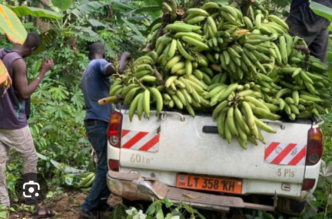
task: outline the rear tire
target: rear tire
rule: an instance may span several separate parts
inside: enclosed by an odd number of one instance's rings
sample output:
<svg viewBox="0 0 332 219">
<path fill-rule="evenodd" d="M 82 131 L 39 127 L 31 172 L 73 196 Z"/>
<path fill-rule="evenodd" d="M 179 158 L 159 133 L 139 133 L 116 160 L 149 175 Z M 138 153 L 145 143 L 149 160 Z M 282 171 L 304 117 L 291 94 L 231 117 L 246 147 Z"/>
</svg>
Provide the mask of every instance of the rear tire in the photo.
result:
<svg viewBox="0 0 332 219">
<path fill-rule="evenodd" d="M 284 213 L 288 215 L 294 216 L 298 216 L 305 211 L 306 201 L 300 202 L 296 200 L 290 199 L 288 198 L 278 197 L 277 208 L 278 211 Z"/>
</svg>

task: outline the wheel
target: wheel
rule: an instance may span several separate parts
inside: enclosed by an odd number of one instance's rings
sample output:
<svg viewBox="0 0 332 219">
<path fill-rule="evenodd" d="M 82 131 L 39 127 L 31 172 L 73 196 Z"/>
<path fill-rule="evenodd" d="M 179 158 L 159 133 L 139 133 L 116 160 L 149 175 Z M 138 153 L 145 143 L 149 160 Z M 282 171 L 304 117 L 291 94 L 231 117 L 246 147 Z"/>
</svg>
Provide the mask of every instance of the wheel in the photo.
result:
<svg viewBox="0 0 332 219">
<path fill-rule="evenodd" d="M 290 199 L 288 198 L 278 197 L 277 208 L 277 210 L 283 213 L 294 216 L 299 216 L 302 212 L 303 214 L 306 205 L 306 201 L 300 202 L 296 200 Z"/>
</svg>

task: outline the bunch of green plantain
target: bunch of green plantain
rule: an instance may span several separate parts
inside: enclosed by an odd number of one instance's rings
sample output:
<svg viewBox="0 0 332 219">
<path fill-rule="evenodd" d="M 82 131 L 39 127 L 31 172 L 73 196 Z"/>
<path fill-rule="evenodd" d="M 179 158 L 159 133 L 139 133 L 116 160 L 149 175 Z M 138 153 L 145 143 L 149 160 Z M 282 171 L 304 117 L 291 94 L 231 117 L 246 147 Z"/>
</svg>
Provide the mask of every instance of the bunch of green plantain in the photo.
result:
<svg viewBox="0 0 332 219">
<path fill-rule="evenodd" d="M 214 2 L 208 2 L 199 7 L 185 10 L 186 17 L 172 22 L 164 26 L 160 36 L 156 34 L 162 26 L 161 22 L 155 22 L 148 37 L 147 43 L 155 42 L 154 49 L 133 61 L 131 66 L 122 74 L 115 75 L 110 93 L 110 101 L 122 99 L 124 104 L 129 106 L 129 117 L 131 122 L 135 114 L 141 119 L 144 114 L 149 119 L 151 104 L 155 104 L 157 115 L 166 109 L 186 110 L 193 117 L 198 111 L 212 112 L 212 116 L 217 122 L 219 134 L 230 142 L 234 136 L 245 149 L 248 142 L 257 145 L 257 140 L 264 142 L 261 130 L 271 133 L 276 132 L 270 127 L 259 119 L 276 120 L 281 117 L 292 120 L 301 119 L 307 119 L 325 113 L 327 108 L 331 105 L 330 81 L 326 74 L 327 67 L 319 60 L 309 55 L 305 41 L 297 36 L 293 37 L 288 34 L 289 28 L 285 21 L 275 15 L 271 14 L 256 1 L 249 9 L 249 14 L 245 17 L 239 9 L 231 6 L 218 4 Z M 163 2 L 164 13 L 175 13 L 177 5 L 172 0 Z"/>
<path fill-rule="evenodd" d="M 254 83 L 249 83 L 242 85 L 236 83 L 228 85 L 223 84 L 216 86 L 211 86 L 207 95 L 207 97 L 211 97 L 211 102 L 216 100 L 220 103 L 213 110 L 212 116 L 217 122 L 217 126 L 219 135 L 224 138 L 230 143 L 235 136 L 241 146 L 246 149 L 248 141 L 255 145 L 258 145 L 257 140 L 258 140 L 265 144 L 261 130 L 271 133 L 277 133 L 274 129 L 260 120 L 261 119 L 275 120 L 280 118 L 280 116 L 274 113 L 279 110 L 275 105 L 267 103 L 262 99 L 263 96 L 261 92 L 252 90 L 255 85 Z"/>
<path fill-rule="evenodd" d="M 326 109 L 331 106 L 331 95 L 329 89 L 330 81 L 326 74 L 327 67 L 321 61 L 314 57 L 310 57 L 309 63 L 305 63 L 305 58 L 303 54 L 296 50 L 290 52 L 289 60 L 289 64 L 282 67 L 277 70 L 279 79 L 279 83 L 282 88 L 275 95 L 271 101 L 280 107 L 280 110 L 284 110 L 291 120 L 308 118 L 313 115 L 318 116 L 327 112 Z"/>
<path fill-rule="evenodd" d="M 87 173 L 84 173 L 84 174 L 80 182 L 79 187 L 81 191 L 85 192 L 89 192 L 91 188 L 93 182 L 95 178 L 95 173 L 91 172 Z"/>
<path fill-rule="evenodd" d="M 197 110 L 205 108 L 206 109 L 211 109 L 211 105 L 207 99 L 205 99 L 205 95 L 207 94 L 206 90 L 209 86 L 194 75 L 186 75 L 182 76 L 172 75 L 166 80 L 165 87 L 165 91 L 163 95 L 164 100 L 164 104 L 170 109 L 174 107 L 178 109 L 183 109 L 185 108 L 190 115 L 195 116 L 195 109 Z"/>
</svg>

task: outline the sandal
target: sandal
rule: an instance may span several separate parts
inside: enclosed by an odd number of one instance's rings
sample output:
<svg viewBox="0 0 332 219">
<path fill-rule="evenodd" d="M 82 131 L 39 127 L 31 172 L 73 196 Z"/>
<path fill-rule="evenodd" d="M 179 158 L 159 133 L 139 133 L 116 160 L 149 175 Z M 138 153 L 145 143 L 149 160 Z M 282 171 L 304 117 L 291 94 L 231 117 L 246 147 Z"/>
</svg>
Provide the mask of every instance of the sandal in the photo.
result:
<svg viewBox="0 0 332 219">
<path fill-rule="evenodd" d="M 45 208 L 41 208 L 40 206 L 36 206 L 36 207 L 32 215 L 32 217 L 37 219 L 44 218 L 50 218 L 55 216 L 55 214 L 52 210 Z"/>
</svg>

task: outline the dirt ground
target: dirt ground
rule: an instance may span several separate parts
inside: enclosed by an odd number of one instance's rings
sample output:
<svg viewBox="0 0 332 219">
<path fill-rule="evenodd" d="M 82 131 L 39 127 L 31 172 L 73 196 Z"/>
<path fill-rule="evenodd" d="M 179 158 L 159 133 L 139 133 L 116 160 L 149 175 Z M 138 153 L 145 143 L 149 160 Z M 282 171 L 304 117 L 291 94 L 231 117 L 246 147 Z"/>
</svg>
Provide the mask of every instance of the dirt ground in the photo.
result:
<svg viewBox="0 0 332 219">
<path fill-rule="evenodd" d="M 52 197 L 45 200 L 41 205 L 51 209 L 56 213 L 56 216 L 52 218 L 67 219 L 76 219 L 78 218 L 79 206 L 83 203 L 85 198 L 88 194 L 86 193 L 81 192 L 77 190 L 64 189 L 62 193 L 56 194 Z M 15 212 L 11 212 L 10 219 L 34 219 L 32 218 L 30 213 L 19 207 L 19 210 Z M 110 218 L 111 211 L 106 213 L 104 213 L 104 218 L 106 219 Z"/>
</svg>

